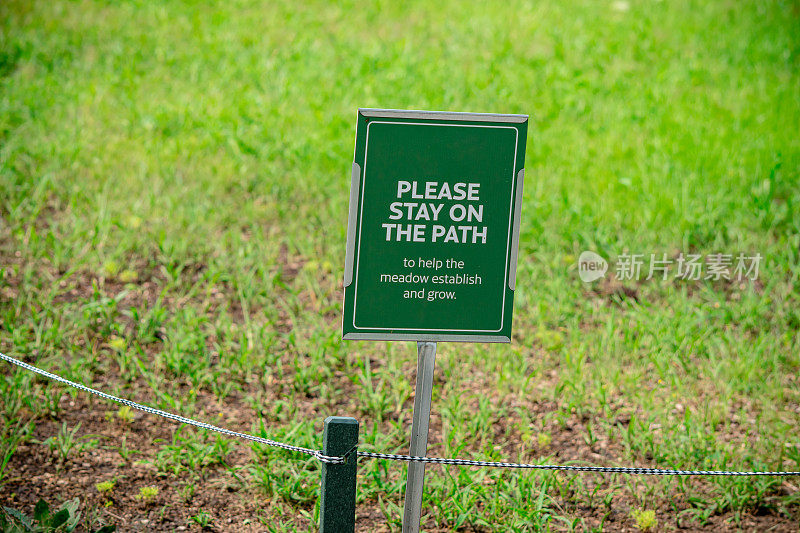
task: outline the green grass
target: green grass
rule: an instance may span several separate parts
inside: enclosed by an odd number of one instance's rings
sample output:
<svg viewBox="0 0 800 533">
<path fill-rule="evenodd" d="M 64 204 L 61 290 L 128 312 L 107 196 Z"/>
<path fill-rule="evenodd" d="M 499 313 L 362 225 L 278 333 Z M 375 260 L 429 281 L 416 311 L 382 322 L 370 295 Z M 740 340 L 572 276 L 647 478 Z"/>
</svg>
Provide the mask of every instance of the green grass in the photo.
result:
<svg viewBox="0 0 800 533">
<path fill-rule="evenodd" d="M 342 342 L 339 334 L 349 178 L 357 106 L 531 114 L 513 342 L 509 345 L 439 344 L 430 453 L 444 456 L 691 468 L 800 470 L 800 135 L 800 5 L 795 1 L 498 2 L 476 5 L 448 1 L 408 3 L 233 2 L 0 2 L 0 349 L 63 376 L 185 415 L 318 449 L 326 415 L 355 415 L 362 422 L 362 450 L 407 452 L 416 353 L 411 343 Z M 130 413 L 5 367 L 0 385 L 0 481 L 3 503 L 32 507 L 40 491 L 67 499 L 92 493 L 98 480 L 115 478 L 131 492 L 157 485 L 153 504 L 116 500 L 113 512 L 169 530 L 169 523 L 226 526 L 226 507 L 197 495 L 208 480 L 229 487 L 251 525 L 276 531 L 314 529 L 319 464 L 283 451 L 233 443 Z M 663 479 L 429 467 L 426 479 L 425 521 L 429 530 L 612 530 L 637 527 L 633 514 L 653 509 L 658 526 L 766 528 L 800 519 L 800 497 L 795 481 L 764 478 Z M 631 253 L 762 253 L 760 281 L 743 285 L 706 282 L 624 282 L 637 298 L 603 294 L 577 279 L 576 257 L 589 248 L 608 258 Z M 401 464 L 363 461 L 359 473 L 359 511 L 364 531 L 399 527 L 405 472 Z M 113 454 L 110 469 L 70 490 L 26 484 L 22 468 L 29 462 L 53 471 L 99 460 Z M 148 469 L 147 481 L 124 480 L 133 467 Z M 87 442 L 90 433 L 100 448 L 62 444 Z M 35 443 L 49 438 L 61 454 Z"/>
</svg>

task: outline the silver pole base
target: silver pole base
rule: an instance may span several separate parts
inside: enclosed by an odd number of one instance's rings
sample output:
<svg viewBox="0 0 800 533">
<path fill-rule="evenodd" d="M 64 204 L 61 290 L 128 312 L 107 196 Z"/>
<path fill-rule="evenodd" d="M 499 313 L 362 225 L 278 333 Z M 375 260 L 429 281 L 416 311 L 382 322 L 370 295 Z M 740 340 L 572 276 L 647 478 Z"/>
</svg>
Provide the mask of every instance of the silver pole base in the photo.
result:
<svg viewBox="0 0 800 533">
<path fill-rule="evenodd" d="M 409 455 L 421 457 L 426 456 L 427 452 L 428 434 L 431 406 L 435 357 L 437 344 L 433 342 L 418 342 L 418 363 L 412 424 L 412 431 Z M 425 463 L 409 462 L 402 528 L 403 533 L 419 533 L 425 468 Z"/>
</svg>

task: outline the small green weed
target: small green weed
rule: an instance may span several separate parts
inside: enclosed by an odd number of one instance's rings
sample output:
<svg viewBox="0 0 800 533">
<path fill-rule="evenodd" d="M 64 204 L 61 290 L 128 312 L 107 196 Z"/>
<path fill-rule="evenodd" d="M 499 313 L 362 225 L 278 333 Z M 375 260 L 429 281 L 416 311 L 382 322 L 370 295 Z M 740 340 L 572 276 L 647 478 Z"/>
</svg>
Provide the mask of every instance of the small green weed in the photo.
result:
<svg viewBox="0 0 800 533">
<path fill-rule="evenodd" d="M 112 336 L 109 340 L 108 345 L 114 350 L 118 352 L 122 352 L 126 349 L 127 345 L 125 339 L 117 336 Z"/>
<path fill-rule="evenodd" d="M 109 277 L 114 277 L 118 273 L 120 269 L 120 265 L 116 261 L 112 260 L 107 260 L 102 266 L 102 270 L 103 274 Z"/>
<path fill-rule="evenodd" d="M 552 437 L 550 433 L 546 432 L 539 432 L 537 435 L 537 443 L 540 448 L 544 449 L 550 446 L 552 442 Z"/>
<path fill-rule="evenodd" d="M 136 281 L 138 278 L 138 273 L 134 270 L 128 269 L 124 269 L 119 275 L 119 280 L 125 283 L 130 283 Z"/>
<path fill-rule="evenodd" d="M 136 498 L 145 502 L 151 502 L 155 500 L 159 493 L 158 487 L 154 486 L 146 486 L 140 488 L 139 493 Z"/>
<path fill-rule="evenodd" d="M 657 523 L 656 515 L 654 510 L 635 509 L 631 511 L 631 516 L 634 520 L 637 528 L 642 531 L 650 531 L 656 527 Z"/>
<path fill-rule="evenodd" d="M 109 480 L 105 481 L 96 483 L 96 490 L 102 494 L 110 494 L 113 490 L 115 486 L 115 480 Z"/>
<path fill-rule="evenodd" d="M 120 443 L 119 446 L 108 446 L 104 448 L 109 449 L 115 450 L 119 453 L 124 462 L 128 462 L 134 454 L 141 454 L 142 452 L 138 450 L 129 447 L 127 441 L 127 436 L 123 435 L 119 440 Z"/>
<path fill-rule="evenodd" d="M 63 422 L 59 432 L 55 435 L 47 439 L 41 443 L 46 446 L 57 455 L 60 463 L 64 462 L 69 458 L 70 454 L 78 456 L 85 451 L 96 447 L 99 441 L 91 435 L 77 436 L 79 430 L 81 426 L 80 422 L 71 430 L 67 427 L 67 423 Z"/>
<path fill-rule="evenodd" d="M 191 521 L 195 522 L 198 525 L 202 528 L 208 528 L 212 521 L 212 516 L 207 512 L 201 509 L 197 514 L 191 517 Z"/>
<path fill-rule="evenodd" d="M 130 424 L 134 418 L 134 414 L 132 408 L 126 405 L 122 405 L 118 410 L 116 414 L 117 419 L 121 421 L 126 424 Z"/>
</svg>

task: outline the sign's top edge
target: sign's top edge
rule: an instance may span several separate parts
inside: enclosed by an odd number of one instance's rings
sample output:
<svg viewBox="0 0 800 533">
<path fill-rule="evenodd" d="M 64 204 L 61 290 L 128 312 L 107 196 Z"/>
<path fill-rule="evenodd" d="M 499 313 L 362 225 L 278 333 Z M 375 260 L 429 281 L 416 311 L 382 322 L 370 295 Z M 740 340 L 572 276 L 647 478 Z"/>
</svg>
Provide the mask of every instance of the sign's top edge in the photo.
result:
<svg viewBox="0 0 800 533">
<path fill-rule="evenodd" d="M 419 119 L 458 120 L 489 122 L 524 123 L 529 119 L 529 115 L 458 112 L 436 111 L 406 110 L 376 109 L 367 108 L 359 108 L 358 113 L 366 117 L 389 118 Z"/>
</svg>

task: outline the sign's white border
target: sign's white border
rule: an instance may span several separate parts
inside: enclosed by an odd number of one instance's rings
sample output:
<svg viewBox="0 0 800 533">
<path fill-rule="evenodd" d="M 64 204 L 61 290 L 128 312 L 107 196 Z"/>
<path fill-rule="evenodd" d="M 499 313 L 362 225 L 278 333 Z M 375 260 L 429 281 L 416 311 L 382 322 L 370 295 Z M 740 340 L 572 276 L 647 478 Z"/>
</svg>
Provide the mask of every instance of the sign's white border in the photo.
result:
<svg viewBox="0 0 800 533">
<path fill-rule="evenodd" d="M 517 171 L 516 166 L 519 130 L 512 126 L 495 126 L 467 124 L 432 123 L 384 121 L 370 121 L 367 127 L 365 145 L 364 162 L 361 179 L 361 187 L 359 215 L 358 246 L 356 264 L 356 271 L 353 277 L 355 281 L 353 311 L 353 328 L 364 330 L 401 331 L 419 331 L 442 332 L 483 333 L 495 333 L 502 330 L 504 321 L 506 290 L 508 282 L 509 254 L 512 236 L 512 216 L 517 185 Z M 420 328 L 395 328 L 364 326 L 356 325 L 358 293 L 358 272 L 361 255 L 360 251 L 361 239 L 361 230 L 363 223 L 363 208 L 364 190 L 366 185 L 369 130 L 373 124 L 410 125 L 420 125 L 454 127 L 489 128 L 500 129 L 512 129 L 515 133 L 515 144 L 514 157 L 512 163 L 512 182 L 508 215 L 507 246 L 505 258 L 505 270 L 503 284 L 503 297 L 501 308 L 500 326 L 495 330 L 480 329 L 476 330 L 466 329 Z"/>
</svg>

